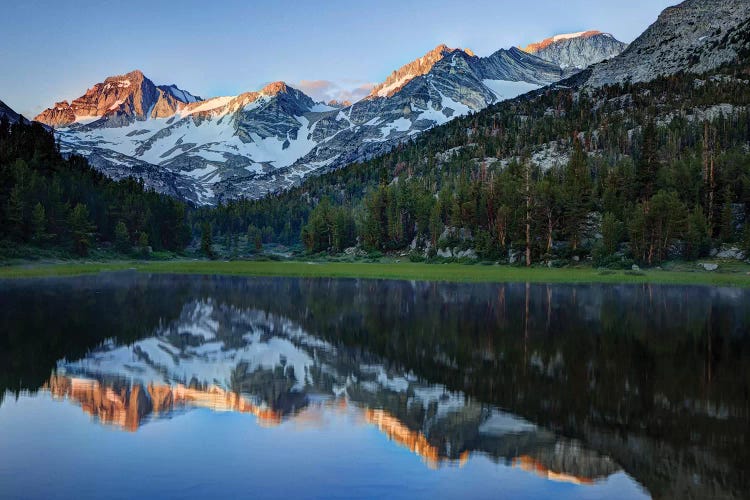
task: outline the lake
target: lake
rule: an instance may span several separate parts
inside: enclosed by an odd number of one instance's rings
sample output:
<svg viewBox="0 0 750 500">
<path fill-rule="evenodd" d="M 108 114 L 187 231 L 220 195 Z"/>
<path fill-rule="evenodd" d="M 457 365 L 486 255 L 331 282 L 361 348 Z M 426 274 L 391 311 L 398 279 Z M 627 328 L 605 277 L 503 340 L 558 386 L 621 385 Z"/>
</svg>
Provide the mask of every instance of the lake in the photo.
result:
<svg viewBox="0 0 750 500">
<path fill-rule="evenodd" d="M 455 284 L 400 281 L 215 277 L 110 273 L 77 278 L 0 281 L 0 498 L 340 497 L 443 498 L 743 498 L 750 489 L 750 290 L 730 288 L 614 285 Z"/>
</svg>

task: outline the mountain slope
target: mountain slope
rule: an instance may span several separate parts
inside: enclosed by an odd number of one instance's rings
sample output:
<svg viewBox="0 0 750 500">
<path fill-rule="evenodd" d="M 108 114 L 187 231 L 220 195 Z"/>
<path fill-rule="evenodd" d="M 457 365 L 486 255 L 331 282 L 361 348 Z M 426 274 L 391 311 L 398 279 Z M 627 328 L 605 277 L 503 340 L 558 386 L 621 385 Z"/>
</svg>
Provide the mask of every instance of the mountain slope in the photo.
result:
<svg viewBox="0 0 750 500">
<path fill-rule="evenodd" d="M 417 140 L 370 160 L 310 180 L 280 196 L 232 205 L 231 214 L 240 213 L 241 224 L 216 217 L 211 222 L 223 232 L 252 225 L 270 229 L 283 244 L 303 242 L 312 251 L 342 252 L 346 246 L 330 246 L 319 220 L 341 218 L 339 209 L 360 221 L 356 235 L 343 243 L 380 251 L 419 252 L 414 258 L 471 258 L 473 244 L 475 257 L 513 263 L 519 260 L 519 242 L 528 242 L 530 262 L 569 259 L 571 246 L 595 259 L 601 243 L 592 238 L 581 240 L 581 235 L 599 234 L 602 217 L 614 217 L 624 231 L 619 237 L 631 246 L 607 249 L 620 266 L 624 258 L 651 265 L 674 258 L 694 259 L 706 256 L 711 246 L 731 242 L 739 259 L 750 238 L 750 206 L 747 202 L 748 150 L 747 122 L 750 111 L 750 50 L 746 50 L 747 20 L 737 20 L 736 11 L 717 11 L 726 18 L 711 19 L 714 25 L 722 25 L 728 43 L 711 44 L 702 56 L 705 61 L 720 60 L 729 48 L 736 54 L 733 63 L 704 73 L 681 73 L 634 84 L 625 77 L 612 87 L 584 87 L 598 65 L 560 83 L 489 107 L 469 117 L 463 117 L 421 135 Z M 662 41 L 652 39 L 654 46 L 685 46 L 691 43 L 694 1 L 663 13 L 662 18 L 678 15 L 681 22 L 661 31 Z M 655 238 L 643 214 L 652 201 L 674 210 L 669 238 Z M 567 226 L 566 217 L 576 217 L 571 200 L 581 199 L 592 218 Z M 530 180 L 533 212 L 524 214 L 523 185 Z M 627 52 L 598 66 L 608 67 L 622 61 L 627 70 L 634 44 Z M 565 191 L 574 183 L 581 192 L 566 199 Z M 423 76 L 404 86 L 405 91 L 430 75 Z M 526 178 L 524 166 L 529 164 L 531 176 Z"/>
<path fill-rule="evenodd" d="M 15 123 L 22 117 L 2 101 L 0 101 L 0 119 L 6 118 L 10 124 Z"/>
<path fill-rule="evenodd" d="M 480 110 L 490 104 L 549 84 L 571 74 L 554 64 L 513 48 L 480 59 L 470 51 L 439 46 L 393 73 L 366 98 L 344 108 L 315 103 L 309 96 L 278 81 L 259 91 L 203 100 L 173 86 L 156 86 L 139 71 L 106 79 L 69 104 L 63 101 L 39 115 L 36 119 L 57 127 L 63 151 L 86 155 L 97 168 L 116 179 L 133 173 L 158 190 L 169 184 L 169 192 L 201 205 L 239 197 L 257 197 L 292 186 L 311 173 L 333 169 L 383 153 L 396 144 L 461 115 Z"/>
<path fill-rule="evenodd" d="M 616 56 L 627 48 L 627 44 L 619 41 L 610 34 L 597 31 L 588 31 L 577 33 L 557 35 L 527 46 L 523 50 L 540 58 L 554 63 L 562 68 L 573 68 L 584 69 L 591 65 Z"/>
<path fill-rule="evenodd" d="M 130 113 L 109 114 L 91 123 L 78 124 L 59 130 L 59 137 L 64 151 L 75 152 L 87 156 L 97 168 L 115 178 L 123 177 L 132 173 L 146 180 L 146 184 L 161 190 L 159 178 L 169 175 L 180 197 L 196 203 L 210 203 L 215 197 L 212 185 L 221 180 L 231 183 L 256 175 L 270 168 L 269 163 L 290 164 L 313 146 L 299 131 L 321 107 L 304 94 L 277 81 L 258 91 L 179 104 L 174 112 L 157 113 L 158 101 L 147 116 Z"/>
<path fill-rule="evenodd" d="M 385 81 L 375 86 L 368 97 L 390 97 L 399 90 L 407 83 L 416 77 L 427 73 L 431 70 L 435 63 L 442 59 L 447 55 L 460 49 L 449 48 L 445 44 L 441 44 L 427 53 L 423 56 L 403 66 L 387 77 Z M 474 54 L 468 49 L 464 50 L 470 55 Z"/>
<path fill-rule="evenodd" d="M 625 81 L 636 82 L 649 81 L 661 75 L 671 75 L 682 71 L 694 73 L 705 72 L 735 60 L 744 52 L 750 49 L 750 3 L 745 0 L 688 0 L 678 5 L 665 9 L 654 23 L 618 57 L 594 66 L 587 83 L 591 86 L 601 86 Z"/>
</svg>

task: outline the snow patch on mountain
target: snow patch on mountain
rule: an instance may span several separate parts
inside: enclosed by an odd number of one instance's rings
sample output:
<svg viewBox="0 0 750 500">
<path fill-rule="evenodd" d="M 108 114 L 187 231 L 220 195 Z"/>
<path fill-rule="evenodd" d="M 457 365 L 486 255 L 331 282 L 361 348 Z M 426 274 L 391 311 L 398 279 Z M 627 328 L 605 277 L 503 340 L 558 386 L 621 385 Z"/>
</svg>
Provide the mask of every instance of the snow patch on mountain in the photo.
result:
<svg viewBox="0 0 750 500">
<path fill-rule="evenodd" d="M 486 79 L 481 82 L 490 89 L 494 93 L 498 100 L 507 100 L 540 88 L 540 85 L 526 82 L 513 82 L 502 80 L 496 80 Z"/>
<path fill-rule="evenodd" d="M 553 64 L 514 48 L 495 52 L 490 57 L 478 57 L 468 50 L 452 49 L 442 45 L 396 71 L 368 97 L 344 108 L 319 103 L 282 82 L 275 82 L 258 91 L 203 100 L 174 86 L 156 86 L 139 72 L 108 78 L 71 104 L 60 103 L 60 110 L 46 111 L 42 117 L 58 125 L 58 136 L 64 153 L 77 153 L 95 159 L 91 164 L 108 175 L 118 178 L 127 177 L 129 168 L 149 186 L 199 204 L 211 204 L 239 197 L 255 198 L 293 186 L 312 173 L 334 169 L 384 153 L 397 144 L 447 121 L 482 109 L 499 100 L 508 99 L 564 78 L 569 74 Z"/>
</svg>

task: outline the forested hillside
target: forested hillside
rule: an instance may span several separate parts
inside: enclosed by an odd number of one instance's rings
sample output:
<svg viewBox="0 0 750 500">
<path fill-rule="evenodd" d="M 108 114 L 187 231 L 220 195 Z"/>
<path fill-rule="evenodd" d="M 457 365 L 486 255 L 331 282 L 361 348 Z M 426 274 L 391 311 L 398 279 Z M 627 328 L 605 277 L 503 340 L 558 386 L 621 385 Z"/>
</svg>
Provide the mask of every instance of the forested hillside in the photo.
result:
<svg viewBox="0 0 750 500">
<path fill-rule="evenodd" d="M 308 252 L 338 253 L 355 246 L 355 252 L 409 253 L 412 259 L 463 258 L 505 262 L 561 264 L 568 261 L 592 258 L 596 265 L 628 266 L 634 262 L 653 266 L 667 259 L 696 259 L 724 243 L 747 250 L 750 246 L 747 218 L 750 207 L 750 67 L 738 63 L 701 76 L 682 74 L 649 82 L 590 89 L 576 86 L 587 74 L 438 127 L 380 157 L 307 180 L 299 187 L 261 200 L 243 200 L 214 208 L 189 208 L 174 199 L 148 191 L 136 180 L 111 181 L 93 169 L 79 156 L 62 157 L 51 133 L 38 124 L 0 122 L 0 235 L 5 255 L 25 256 L 30 248 L 53 248 L 85 256 L 93 246 L 125 255 L 150 249 L 180 251 L 199 238 L 205 255 L 215 257 L 212 241 L 229 241 L 222 253 L 239 256 L 261 249 L 263 243 L 302 244 Z"/>
<path fill-rule="evenodd" d="M 131 179 L 113 181 L 91 168 L 85 159 L 74 155 L 66 159 L 61 156 L 52 134 L 37 122 L 27 124 L 20 120 L 11 125 L 4 116 L 0 122 L 0 222 L 0 240 L 5 254 L 23 256 L 31 252 L 29 248 L 53 248 L 84 257 L 95 244 L 125 254 L 136 248 L 145 253 L 150 248 L 158 250 L 181 250 L 190 242 L 190 232 L 186 222 L 186 208 L 184 204 L 169 197 L 145 190 L 142 183 Z"/>
<path fill-rule="evenodd" d="M 254 201 L 241 201 L 195 212 L 195 222 L 209 222 L 216 234 L 243 235 L 288 244 L 301 241 L 310 252 L 339 252 L 356 244 L 369 251 L 409 251 L 415 256 L 477 255 L 483 259 L 533 262 L 593 256 L 599 264 L 633 261 L 654 265 L 668 258 L 698 258 L 722 242 L 748 246 L 750 235 L 744 222 L 750 207 L 750 114 L 750 70 L 747 64 L 735 64 L 705 75 L 682 74 L 645 83 L 576 89 L 574 80 L 500 104 L 437 128 L 383 156 L 314 178 L 280 196 Z"/>
</svg>

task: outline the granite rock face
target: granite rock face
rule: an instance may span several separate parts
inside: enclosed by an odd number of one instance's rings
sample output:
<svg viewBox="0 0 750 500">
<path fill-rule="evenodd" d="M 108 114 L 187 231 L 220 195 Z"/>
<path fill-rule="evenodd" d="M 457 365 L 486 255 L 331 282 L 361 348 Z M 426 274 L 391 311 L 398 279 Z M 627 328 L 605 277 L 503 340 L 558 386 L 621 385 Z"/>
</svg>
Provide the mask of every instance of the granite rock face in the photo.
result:
<svg viewBox="0 0 750 500">
<path fill-rule="evenodd" d="M 545 60 L 553 63 L 563 68 L 571 68 L 584 69 L 591 65 L 619 55 L 627 48 L 627 44 L 619 41 L 610 34 L 597 31 L 588 31 L 586 32 L 563 35 L 558 35 L 528 46 L 523 50 Z"/>
<path fill-rule="evenodd" d="M 158 87 L 138 69 L 124 75 L 109 77 L 87 90 L 85 94 L 69 103 L 65 101 L 58 102 L 38 115 L 35 120 L 53 127 L 66 127 L 78 121 L 92 121 L 98 119 L 116 117 L 119 119 L 105 121 L 102 125 L 118 126 L 123 123 L 134 120 L 144 120 L 150 117 L 157 118 L 170 116 L 187 104 L 201 99 L 170 85 Z"/>
<path fill-rule="evenodd" d="M 681 71 L 699 73 L 708 71 L 735 60 L 740 55 L 750 50 L 750 3 L 746 0 L 687 0 L 662 12 L 656 21 L 619 56 L 594 66 L 587 82 L 588 86 L 600 86 L 627 81 L 634 82 L 650 81 L 659 76 L 675 74 Z"/>
</svg>

